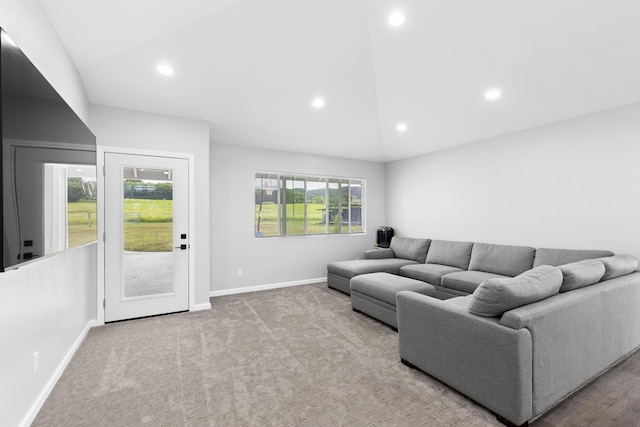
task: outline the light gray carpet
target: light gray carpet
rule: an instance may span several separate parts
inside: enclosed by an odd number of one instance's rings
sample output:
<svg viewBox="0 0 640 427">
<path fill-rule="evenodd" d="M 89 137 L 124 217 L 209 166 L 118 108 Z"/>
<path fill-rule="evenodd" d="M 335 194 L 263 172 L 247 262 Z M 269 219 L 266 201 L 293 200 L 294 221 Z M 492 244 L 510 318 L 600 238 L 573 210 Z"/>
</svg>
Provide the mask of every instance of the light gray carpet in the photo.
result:
<svg viewBox="0 0 640 427">
<path fill-rule="evenodd" d="M 211 311 L 187 313 L 122 322 L 92 329 L 35 420 L 33 426 L 271 426 L 495 426 L 500 425 L 488 411 L 426 375 L 401 364 L 398 357 L 397 334 L 380 323 L 351 310 L 349 297 L 320 284 L 214 298 Z"/>
</svg>

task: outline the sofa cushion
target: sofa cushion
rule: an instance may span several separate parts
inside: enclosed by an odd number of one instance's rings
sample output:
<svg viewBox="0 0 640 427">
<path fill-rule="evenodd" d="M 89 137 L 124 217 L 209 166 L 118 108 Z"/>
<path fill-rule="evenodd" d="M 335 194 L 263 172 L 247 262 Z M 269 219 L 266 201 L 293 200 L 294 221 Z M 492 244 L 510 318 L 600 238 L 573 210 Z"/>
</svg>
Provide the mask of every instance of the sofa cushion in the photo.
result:
<svg viewBox="0 0 640 427">
<path fill-rule="evenodd" d="M 532 268 L 536 250 L 535 248 L 520 246 L 504 245 L 500 245 L 481 243 L 475 243 L 473 247 L 470 261 L 469 270 L 483 271 L 513 277 L 518 275 Z"/>
<path fill-rule="evenodd" d="M 476 290 L 471 297 L 471 302 L 469 306 L 469 312 L 476 315 L 489 317 L 500 316 L 506 311 L 544 299 L 557 294 L 562 284 L 563 275 L 559 268 L 551 266 L 540 266 L 512 278 L 487 279 Z"/>
<path fill-rule="evenodd" d="M 394 253 L 395 257 L 411 260 L 421 263 L 425 262 L 426 257 L 431 241 L 430 239 L 420 239 L 395 236 L 391 239 L 390 247 Z"/>
<path fill-rule="evenodd" d="M 598 250 L 583 250 L 563 249 L 537 248 L 533 266 L 547 265 L 558 266 L 578 261 L 589 259 L 593 259 L 602 257 L 606 257 L 614 255 L 612 251 Z"/>
<path fill-rule="evenodd" d="M 558 266 L 563 275 L 563 281 L 559 292 L 565 292 L 582 287 L 591 285 L 599 282 L 605 273 L 605 265 L 600 261 L 591 259 L 587 259 Z"/>
<path fill-rule="evenodd" d="M 611 257 L 597 258 L 604 264 L 605 272 L 601 280 L 604 281 L 634 272 L 638 267 L 638 261 L 635 257 L 628 255 L 616 255 Z"/>
<path fill-rule="evenodd" d="M 478 286 L 484 281 L 491 278 L 504 278 L 509 276 L 479 271 L 460 271 L 458 272 L 450 273 L 442 276 L 441 282 L 441 286 L 448 288 L 453 289 L 471 294 L 475 291 Z"/>
<path fill-rule="evenodd" d="M 437 264 L 456 267 L 463 270 L 467 270 L 470 262 L 472 247 L 473 249 L 473 242 L 465 242 L 438 240 L 432 240 L 426 259 L 426 263 L 433 264 Z"/>
<path fill-rule="evenodd" d="M 445 265 L 426 263 L 428 264 L 413 264 L 400 267 L 399 274 L 403 276 L 419 280 L 440 286 L 442 276 L 449 273 L 460 271 L 465 271 L 460 268 Z"/>
<path fill-rule="evenodd" d="M 410 264 L 415 264 L 416 262 L 411 260 L 396 258 L 391 258 L 387 259 L 353 260 L 333 262 L 327 265 L 327 272 L 346 278 L 351 278 L 358 275 L 377 272 L 385 272 L 394 274 L 398 274 L 399 267 Z"/>
<path fill-rule="evenodd" d="M 357 292 L 387 303 L 395 307 L 396 305 L 396 294 L 401 291 L 411 291 L 429 295 L 435 290 L 433 286 L 425 282 L 386 273 L 371 273 L 352 278 L 350 284 L 352 292 Z"/>
</svg>

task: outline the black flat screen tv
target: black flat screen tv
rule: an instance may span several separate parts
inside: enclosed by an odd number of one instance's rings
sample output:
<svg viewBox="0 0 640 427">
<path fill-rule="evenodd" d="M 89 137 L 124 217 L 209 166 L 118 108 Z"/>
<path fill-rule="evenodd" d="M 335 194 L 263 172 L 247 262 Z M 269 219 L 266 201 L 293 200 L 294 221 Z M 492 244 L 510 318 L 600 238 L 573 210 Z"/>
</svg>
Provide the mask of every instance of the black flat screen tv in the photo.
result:
<svg viewBox="0 0 640 427">
<path fill-rule="evenodd" d="M 1 43 L 0 48 L 0 131 L 1 135 L 0 166 L 2 170 L 0 186 L 2 193 L 0 210 L 3 241 L 0 254 L 0 271 L 16 268 L 20 264 L 96 241 L 96 181 L 95 177 L 96 157 L 96 138 L 88 128 L 6 33 L 0 28 Z"/>
</svg>

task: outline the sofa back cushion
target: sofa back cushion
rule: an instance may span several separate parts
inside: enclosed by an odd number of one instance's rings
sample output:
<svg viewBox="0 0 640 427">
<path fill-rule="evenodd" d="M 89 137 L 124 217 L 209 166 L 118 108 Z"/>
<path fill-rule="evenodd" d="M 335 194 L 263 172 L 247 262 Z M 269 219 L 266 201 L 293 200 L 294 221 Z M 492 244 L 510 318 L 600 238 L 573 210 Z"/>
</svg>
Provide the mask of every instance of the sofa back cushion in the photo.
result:
<svg viewBox="0 0 640 427">
<path fill-rule="evenodd" d="M 603 257 L 608 257 L 614 255 L 612 251 L 598 250 L 584 250 L 562 249 L 540 248 L 536 251 L 534 263 L 534 267 L 541 265 L 547 265 L 558 266 L 578 261 Z"/>
<path fill-rule="evenodd" d="M 634 272 L 638 267 L 638 260 L 634 257 L 630 255 L 616 255 L 602 258 L 597 259 L 604 264 L 605 272 L 601 280 L 603 281 L 611 279 Z"/>
<path fill-rule="evenodd" d="M 512 277 L 516 276 L 532 268 L 536 249 L 531 247 L 504 245 L 500 245 L 481 243 L 474 243 L 469 266 L 469 270 L 473 270 L 499 274 Z"/>
<path fill-rule="evenodd" d="M 395 236 L 391 239 L 390 247 L 394 253 L 395 257 L 416 261 L 424 264 L 431 241 L 430 239 L 420 239 Z"/>
<path fill-rule="evenodd" d="M 517 307 L 533 303 L 557 294 L 562 284 L 563 275 L 559 268 L 550 266 L 539 266 L 515 277 L 490 279 L 485 280 L 472 294 L 468 310 L 472 314 L 491 317 L 500 316 L 505 312 Z"/>
<path fill-rule="evenodd" d="M 471 253 L 473 246 L 473 242 L 465 242 L 438 240 L 432 240 L 426 258 L 426 263 L 438 264 L 455 267 L 465 270 L 468 269 L 471 257 Z"/>
<path fill-rule="evenodd" d="M 605 273 L 605 265 L 599 260 L 588 259 L 558 266 L 563 275 L 563 282 L 559 292 L 567 292 L 571 290 L 591 285 L 599 282 Z"/>
</svg>

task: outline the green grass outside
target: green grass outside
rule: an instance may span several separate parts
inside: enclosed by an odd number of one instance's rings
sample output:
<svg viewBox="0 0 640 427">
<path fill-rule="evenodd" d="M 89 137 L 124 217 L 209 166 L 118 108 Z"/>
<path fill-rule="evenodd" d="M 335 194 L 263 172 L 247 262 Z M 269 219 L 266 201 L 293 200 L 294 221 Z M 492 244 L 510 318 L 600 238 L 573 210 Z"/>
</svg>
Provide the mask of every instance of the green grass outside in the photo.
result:
<svg viewBox="0 0 640 427">
<path fill-rule="evenodd" d="M 172 222 L 173 218 L 173 200 L 167 200 L 135 199 L 124 199 L 124 208 L 125 218 L 131 218 L 139 215 L 139 221 L 145 223 Z"/>
<path fill-rule="evenodd" d="M 171 252 L 173 249 L 173 224 L 165 222 L 163 223 L 125 223 L 124 230 L 124 248 L 126 251 L 147 252 Z"/>
<path fill-rule="evenodd" d="M 124 199 L 125 216 L 124 233 L 124 249 L 128 251 L 151 252 L 165 252 L 173 250 L 173 200 Z M 92 202 L 80 201 L 68 204 L 68 247 L 70 248 L 96 241 L 96 204 Z M 91 212 L 92 223 L 90 227 L 88 221 L 88 212 Z"/>
<path fill-rule="evenodd" d="M 97 237 L 96 222 L 97 217 L 96 212 L 96 203 L 88 201 L 83 200 L 68 204 L 68 247 L 72 248 L 96 241 Z M 89 212 L 91 215 L 91 223 L 89 223 Z"/>
<path fill-rule="evenodd" d="M 304 203 L 287 204 L 286 229 L 286 235 L 304 235 Z M 278 205 L 272 202 L 263 203 L 260 225 L 260 227 L 265 237 L 278 236 Z M 307 206 L 307 234 L 327 234 L 326 224 L 323 223 L 323 212 L 326 207 L 325 204 L 313 204 L 309 203 Z M 338 225 L 335 221 L 329 224 L 328 233 L 333 234 L 338 233 Z M 351 229 L 351 233 L 362 232 L 362 227 L 359 225 L 352 225 Z M 340 227 L 340 233 L 348 233 L 349 229 L 347 225 L 343 224 Z M 258 214 L 260 206 L 256 204 L 255 209 L 255 226 L 257 226 Z"/>
<path fill-rule="evenodd" d="M 128 251 L 147 252 L 169 252 L 173 250 L 173 200 L 134 199 L 124 199 L 124 213 L 125 217 L 124 232 L 124 249 Z"/>
</svg>

